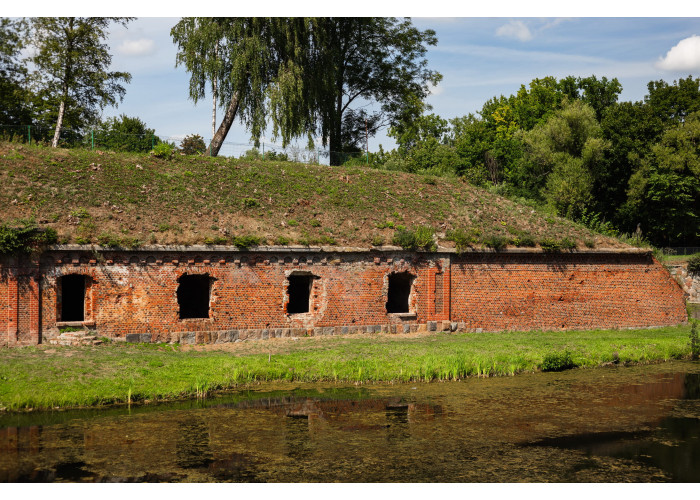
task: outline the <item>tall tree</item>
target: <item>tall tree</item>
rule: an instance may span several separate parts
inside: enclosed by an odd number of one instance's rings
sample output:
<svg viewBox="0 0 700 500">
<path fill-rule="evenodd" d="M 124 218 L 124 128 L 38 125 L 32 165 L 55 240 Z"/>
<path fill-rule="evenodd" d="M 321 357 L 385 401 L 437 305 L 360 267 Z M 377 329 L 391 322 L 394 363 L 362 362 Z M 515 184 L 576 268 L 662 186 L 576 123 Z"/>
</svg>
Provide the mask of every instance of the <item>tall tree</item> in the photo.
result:
<svg viewBox="0 0 700 500">
<path fill-rule="evenodd" d="M 176 64 L 183 64 L 191 74 L 189 94 L 194 103 L 204 97 L 208 83 L 216 82 L 220 103 L 226 112 L 209 148 L 208 154 L 216 155 L 237 115 L 257 142 L 270 118 L 274 134 L 286 145 L 292 138 L 304 135 L 317 136 L 335 152 L 342 151 L 344 144 L 356 149 L 362 136 L 361 131 L 374 132 L 380 125 L 396 122 L 411 101 L 427 97 L 431 84 L 436 85 L 442 76 L 426 68 L 427 45 L 435 45 L 436 39 L 433 30 L 419 31 L 407 20 L 399 21 L 392 18 L 184 18 L 170 32 L 178 48 Z M 382 109 L 369 114 L 357 106 L 377 101 Z M 341 158 L 331 156 L 331 164 L 337 164 Z"/>
<path fill-rule="evenodd" d="M 628 218 L 639 223 L 652 242 L 658 245 L 697 245 L 700 239 L 700 111 L 685 116 L 684 122 L 668 128 L 663 134 L 659 142 L 651 147 L 651 154 L 644 159 L 641 166 L 630 178 L 629 183 L 628 200 L 623 209 Z"/>
<path fill-rule="evenodd" d="M 603 138 L 610 142 L 611 147 L 606 151 L 606 165 L 597 179 L 594 191 L 596 202 L 596 210 L 605 216 L 607 220 L 613 221 L 616 226 L 629 232 L 635 231 L 638 220 L 625 221 L 619 218 L 619 210 L 627 198 L 627 190 L 630 177 L 641 166 L 641 162 L 650 152 L 653 145 L 658 142 L 664 130 L 662 120 L 656 115 L 651 107 L 640 102 L 618 102 L 605 109 L 601 123 Z"/>
<path fill-rule="evenodd" d="M 575 219 L 581 215 L 593 202 L 592 192 L 595 178 L 599 176 L 603 163 L 605 150 L 610 146 L 602 137 L 600 126 L 596 120 L 593 108 L 579 100 L 569 101 L 565 99 L 563 108 L 550 116 L 547 121 L 526 132 L 520 132 L 525 148 L 522 177 L 523 181 L 541 189 L 541 195 L 560 215 Z"/>
<path fill-rule="evenodd" d="M 254 137 L 259 137 L 265 127 L 265 103 L 268 88 L 276 75 L 282 55 L 276 49 L 274 42 L 282 39 L 279 30 L 280 24 L 278 20 L 266 18 L 183 18 L 170 30 L 173 41 L 177 46 L 176 66 L 183 65 L 190 74 L 189 97 L 196 103 L 205 97 L 209 83 L 217 96 L 219 104 L 226 110 L 221 123 L 214 134 L 206 154 L 213 156 L 217 155 L 234 121 L 238 117 L 251 132 Z"/>
<path fill-rule="evenodd" d="M 590 77 L 577 79 L 578 85 L 583 93 L 581 99 L 593 108 L 596 114 L 596 119 L 600 121 L 605 110 L 617 102 L 617 99 L 623 88 L 616 77 L 609 81 L 606 76 L 598 80 L 594 74 Z"/>
<path fill-rule="evenodd" d="M 656 115 L 664 122 L 672 122 L 676 123 L 684 121 L 686 116 L 695 111 L 700 111 L 700 78 L 693 79 L 691 75 L 684 79 L 682 78 L 670 85 L 662 80 L 649 82 L 648 87 L 649 94 L 645 98 L 645 103 L 651 107 Z"/>
<path fill-rule="evenodd" d="M 131 78 L 129 73 L 108 71 L 112 57 L 104 40 L 107 36 L 110 24 L 115 23 L 125 26 L 132 18 L 105 18 L 97 17 L 83 18 L 62 17 L 58 18 L 31 18 L 31 42 L 37 51 L 31 59 L 38 69 L 36 74 L 43 90 L 50 96 L 57 101 L 59 106 L 52 146 L 57 147 L 67 108 L 72 107 L 80 108 L 89 114 L 96 114 L 97 110 L 109 106 L 116 106 L 123 98 L 125 90 L 121 82 L 128 83 Z"/>
<path fill-rule="evenodd" d="M 314 131 L 331 150 L 331 165 L 337 164 L 339 159 L 333 154 L 342 150 L 343 127 L 353 127 L 344 116 L 358 107 L 377 102 L 379 109 L 372 114 L 375 121 L 387 125 L 396 125 L 412 111 L 417 119 L 422 108 L 416 105 L 416 101 L 422 102 L 430 93 L 430 87 L 438 84 L 442 77 L 439 73 L 427 68 L 427 47 L 437 45 L 437 39 L 433 30 L 421 31 L 414 27 L 409 19 L 383 18 L 316 18 L 310 21 L 312 48 L 309 58 L 314 69 L 309 75 L 312 82 L 310 86 L 314 114 L 311 121 L 317 126 Z"/>
<path fill-rule="evenodd" d="M 31 116 L 29 104 L 31 97 L 27 87 L 26 79 L 27 75 L 26 65 L 22 64 L 20 57 L 20 52 L 23 47 L 23 32 L 24 24 L 22 20 L 13 20 L 6 18 L 0 18 L 0 125 L 28 125 L 31 120 Z"/>
</svg>

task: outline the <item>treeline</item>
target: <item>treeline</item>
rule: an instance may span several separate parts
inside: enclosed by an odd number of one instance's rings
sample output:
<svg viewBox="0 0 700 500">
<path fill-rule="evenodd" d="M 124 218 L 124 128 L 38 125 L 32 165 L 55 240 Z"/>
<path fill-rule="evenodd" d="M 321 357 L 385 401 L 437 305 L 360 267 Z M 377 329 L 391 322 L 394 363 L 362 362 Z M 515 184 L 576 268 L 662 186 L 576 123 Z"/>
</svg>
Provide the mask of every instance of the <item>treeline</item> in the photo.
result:
<svg viewBox="0 0 700 500">
<path fill-rule="evenodd" d="M 132 79 L 130 73 L 109 71 L 112 57 L 105 42 L 110 25 L 127 25 L 131 18 L 44 18 L 0 19 L 0 126 L 2 135 L 22 135 L 25 131 L 18 126 L 32 126 L 33 139 L 49 142 L 55 147 L 62 141 L 72 144 L 82 141 L 87 129 L 102 129 L 112 124 L 100 122 L 100 111 L 106 107 L 119 105 L 126 92 L 124 85 Z M 22 49 L 27 49 L 29 55 L 22 57 Z"/>
<path fill-rule="evenodd" d="M 463 177 L 472 183 L 512 197 L 523 197 L 549 206 L 558 214 L 611 234 L 621 232 L 641 234 L 657 246 L 700 245 L 700 79 L 686 78 L 670 84 L 660 80 L 648 83 L 648 95 L 640 102 L 617 102 L 622 88 L 617 79 L 570 77 L 559 80 L 552 77 L 536 79 L 513 95 L 496 97 L 485 103 L 479 113 L 448 120 L 434 114 L 427 114 L 390 128 L 389 135 L 396 139 L 398 149 L 369 154 L 369 163 L 378 168 Z"/>
</svg>

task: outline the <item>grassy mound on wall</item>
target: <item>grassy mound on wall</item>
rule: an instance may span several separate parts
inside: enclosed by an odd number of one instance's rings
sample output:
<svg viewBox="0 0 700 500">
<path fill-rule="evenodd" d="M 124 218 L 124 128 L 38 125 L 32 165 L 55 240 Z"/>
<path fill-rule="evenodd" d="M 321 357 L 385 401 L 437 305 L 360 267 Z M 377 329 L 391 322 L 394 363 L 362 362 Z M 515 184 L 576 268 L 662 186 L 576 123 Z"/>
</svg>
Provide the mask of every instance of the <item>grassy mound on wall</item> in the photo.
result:
<svg viewBox="0 0 700 500">
<path fill-rule="evenodd" d="M 273 245 L 337 245 L 367 247 L 402 243 L 407 232 L 434 233 L 439 245 L 460 248 L 536 246 L 551 250 L 624 247 L 624 243 L 600 235 L 564 219 L 543 214 L 534 207 L 521 205 L 472 186 L 460 179 L 435 177 L 357 167 L 334 167 L 287 162 L 175 155 L 160 159 L 152 155 L 82 150 L 65 150 L 0 142 L 0 224 L 19 219 L 32 219 L 41 226 L 56 229 L 59 242 L 130 247 L 146 244 L 234 244 L 238 246 Z"/>
</svg>

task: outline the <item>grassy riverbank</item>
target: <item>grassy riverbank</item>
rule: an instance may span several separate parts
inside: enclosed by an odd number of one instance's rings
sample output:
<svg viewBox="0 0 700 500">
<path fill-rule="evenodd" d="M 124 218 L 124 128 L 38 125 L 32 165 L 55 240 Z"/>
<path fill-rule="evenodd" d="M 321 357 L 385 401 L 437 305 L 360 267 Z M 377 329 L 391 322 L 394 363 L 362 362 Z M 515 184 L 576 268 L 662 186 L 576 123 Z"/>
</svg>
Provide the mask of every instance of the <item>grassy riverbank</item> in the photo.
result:
<svg viewBox="0 0 700 500">
<path fill-rule="evenodd" d="M 576 367 L 593 367 L 608 363 L 631 364 L 682 358 L 690 355 L 689 338 L 690 327 L 686 325 L 656 329 L 567 332 L 524 332 L 433 334 L 408 337 L 398 335 L 280 339 L 247 343 L 190 347 L 162 344 L 110 344 L 92 347 L 65 347 L 47 346 L 0 349 L 0 407 L 9 410 L 62 408 L 201 397 L 212 391 L 233 388 L 264 381 L 380 382 L 450 380 L 474 376 L 512 375 L 523 372 L 543 370 L 543 364 L 567 352 Z"/>
</svg>

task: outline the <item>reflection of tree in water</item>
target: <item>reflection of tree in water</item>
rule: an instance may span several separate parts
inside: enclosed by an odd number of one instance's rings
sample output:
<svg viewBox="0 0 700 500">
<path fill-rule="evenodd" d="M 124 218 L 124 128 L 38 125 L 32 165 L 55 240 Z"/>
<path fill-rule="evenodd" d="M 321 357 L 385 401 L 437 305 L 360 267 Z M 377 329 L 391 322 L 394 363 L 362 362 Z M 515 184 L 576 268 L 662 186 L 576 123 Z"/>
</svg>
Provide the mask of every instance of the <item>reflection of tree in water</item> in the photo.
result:
<svg viewBox="0 0 700 500">
<path fill-rule="evenodd" d="M 310 436 L 307 417 L 295 417 L 289 416 L 285 418 L 285 439 L 287 447 L 287 456 L 296 459 L 305 459 L 311 456 L 312 451 L 311 449 Z"/>
<path fill-rule="evenodd" d="M 209 465 L 208 469 L 212 477 L 219 481 L 248 482 L 260 482 L 257 475 L 254 465 L 251 461 L 251 457 L 245 454 L 233 453 L 224 458 L 220 458 L 213 461 Z"/>
<path fill-rule="evenodd" d="M 684 399 L 700 399 L 700 373 L 689 373 L 685 375 L 684 386 Z"/>
<path fill-rule="evenodd" d="M 635 432 L 608 432 L 567 436 L 563 438 L 544 439 L 527 445 L 544 446 L 554 446 L 585 451 L 589 455 L 608 456 L 637 461 L 660 469 L 674 481 L 685 482 L 698 482 L 700 467 L 700 448 L 697 444 L 700 439 L 700 374 L 690 373 L 683 378 L 683 400 L 677 400 L 674 410 L 675 416 L 670 416 L 662 420 L 655 430 Z"/>
<path fill-rule="evenodd" d="M 197 418 L 186 422 L 182 422 L 178 424 L 178 436 L 176 445 L 177 459 L 178 465 L 183 468 L 195 468 L 206 467 L 213 461 L 213 457 L 210 446 L 208 431 L 206 425 L 201 419 Z"/>
<path fill-rule="evenodd" d="M 408 404 L 398 404 L 394 405 L 387 405 L 385 413 L 388 426 L 387 437 L 387 441 L 390 443 L 396 443 L 408 439 L 410 435 L 408 424 Z"/>
</svg>

